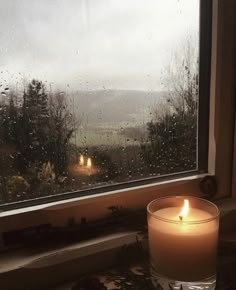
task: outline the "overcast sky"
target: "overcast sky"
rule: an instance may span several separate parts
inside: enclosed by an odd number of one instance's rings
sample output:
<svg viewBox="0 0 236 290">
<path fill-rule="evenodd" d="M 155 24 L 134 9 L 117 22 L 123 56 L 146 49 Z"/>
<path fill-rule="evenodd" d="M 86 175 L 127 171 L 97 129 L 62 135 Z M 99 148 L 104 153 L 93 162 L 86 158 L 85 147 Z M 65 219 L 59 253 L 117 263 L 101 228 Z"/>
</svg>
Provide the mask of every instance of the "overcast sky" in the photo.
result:
<svg viewBox="0 0 236 290">
<path fill-rule="evenodd" d="M 5 85 L 11 83 L 22 82 L 23 78 L 29 79 L 38 78 L 51 84 L 53 88 L 57 87 L 75 89 L 125 89 L 156 90 L 160 88 L 159 76 L 170 60 L 170 56 L 187 34 L 192 34 L 198 32 L 199 18 L 199 0 L 0 0 L 0 84 Z"/>
</svg>

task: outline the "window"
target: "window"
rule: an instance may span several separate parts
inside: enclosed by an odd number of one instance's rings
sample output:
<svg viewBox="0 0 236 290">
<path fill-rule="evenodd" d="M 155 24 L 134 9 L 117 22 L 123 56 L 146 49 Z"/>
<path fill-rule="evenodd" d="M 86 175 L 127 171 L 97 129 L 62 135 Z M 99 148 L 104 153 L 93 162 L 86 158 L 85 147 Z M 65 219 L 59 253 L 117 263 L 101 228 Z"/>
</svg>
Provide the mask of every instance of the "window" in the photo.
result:
<svg viewBox="0 0 236 290">
<path fill-rule="evenodd" d="M 1 65 L 0 80 L 1 91 L 0 106 L 0 201 L 2 205 L 31 200 L 38 202 L 47 201 L 49 196 L 53 200 L 79 195 L 83 195 L 155 181 L 159 177 L 182 173 L 207 171 L 208 112 L 210 53 L 210 34 L 200 35 L 200 22 L 207 19 L 204 25 L 205 32 L 210 31 L 211 21 L 210 1 L 191 0 L 135 1 L 127 1 L 104 0 L 96 2 L 86 1 L 65 1 L 11 1 L 2 1 L 0 23 L 2 28 L 0 61 Z"/>
</svg>

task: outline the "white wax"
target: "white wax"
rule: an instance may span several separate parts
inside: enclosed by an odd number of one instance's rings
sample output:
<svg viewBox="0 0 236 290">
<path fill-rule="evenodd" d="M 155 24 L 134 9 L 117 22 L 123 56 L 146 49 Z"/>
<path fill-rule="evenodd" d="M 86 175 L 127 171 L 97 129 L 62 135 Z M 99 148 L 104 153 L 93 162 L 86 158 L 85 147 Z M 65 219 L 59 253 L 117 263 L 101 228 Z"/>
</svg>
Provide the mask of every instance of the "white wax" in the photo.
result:
<svg viewBox="0 0 236 290">
<path fill-rule="evenodd" d="M 203 210 L 191 208 L 187 217 L 184 217 L 182 222 L 180 221 L 179 216 L 181 209 L 180 207 L 171 207 L 158 210 L 153 214 L 159 217 L 171 220 L 176 222 L 169 222 L 161 220 L 152 216 L 149 216 L 148 224 L 149 234 L 149 243 L 151 259 L 154 266 L 160 274 L 181 281 L 198 281 L 215 274 L 216 262 L 216 257 L 218 234 L 218 223 L 215 219 L 209 222 L 199 222 L 202 220 L 208 219 L 213 217 L 211 214 Z M 195 221 L 200 223 L 189 223 Z"/>
</svg>

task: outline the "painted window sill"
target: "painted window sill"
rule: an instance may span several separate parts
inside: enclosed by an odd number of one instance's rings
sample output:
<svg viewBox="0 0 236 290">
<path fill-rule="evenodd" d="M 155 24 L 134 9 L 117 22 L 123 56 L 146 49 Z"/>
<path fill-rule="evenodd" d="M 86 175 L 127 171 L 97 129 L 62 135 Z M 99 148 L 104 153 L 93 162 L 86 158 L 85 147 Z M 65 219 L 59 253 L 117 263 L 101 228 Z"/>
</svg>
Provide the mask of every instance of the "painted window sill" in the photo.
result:
<svg viewBox="0 0 236 290">
<path fill-rule="evenodd" d="M 83 275 L 89 273 L 92 271 L 98 271 L 114 265 L 120 250 L 124 245 L 131 245 L 137 242 L 138 234 L 136 231 L 126 231 L 97 238 L 69 245 L 55 249 L 39 249 L 35 250 L 30 248 L 6 252 L 0 255 L 1 262 L 0 267 L 0 281 L 1 289 L 8 290 L 21 290 L 36 289 L 41 286 L 43 290 L 49 285 L 55 285 L 78 275 Z M 143 239 L 140 235 L 139 239 Z"/>
</svg>

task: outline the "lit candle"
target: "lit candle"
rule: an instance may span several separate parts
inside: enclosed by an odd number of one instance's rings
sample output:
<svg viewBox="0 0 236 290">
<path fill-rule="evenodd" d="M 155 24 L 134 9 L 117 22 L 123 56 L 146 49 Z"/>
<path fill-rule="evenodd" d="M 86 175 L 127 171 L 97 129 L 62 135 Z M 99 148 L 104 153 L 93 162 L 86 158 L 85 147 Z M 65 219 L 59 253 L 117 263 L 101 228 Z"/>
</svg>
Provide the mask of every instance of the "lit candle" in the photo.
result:
<svg viewBox="0 0 236 290">
<path fill-rule="evenodd" d="M 148 219 L 149 243 L 151 259 L 153 267 L 162 275 L 178 281 L 198 281 L 215 275 L 216 269 L 216 256 L 218 236 L 218 209 L 211 203 L 201 199 L 173 197 L 159 199 L 163 206 L 154 206 L 154 202 L 158 203 L 158 199 L 148 205 Z M 165 200 L 178 200 L 170 205 Z M 194 206 L 193 208 L 189 199 L 192 199 Z M 181 201 L 183 207 L 179 205 Z"/>
<path fill-rule="evenodd" d="M 92 163 L 91 158 L 88 158 L 87 161 L 87 168 L 90 170 L 92 166 Z"/>
<path fill-rule="evenodd" d="M 84 159 L 83 155 L 80 156 L 80 161 L 79 163 L 82 167 L 84 164 Z"/>
</svg>

